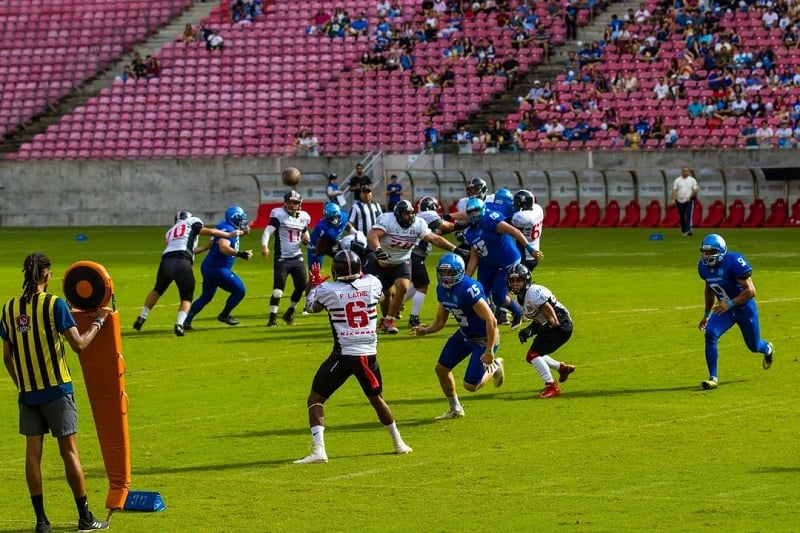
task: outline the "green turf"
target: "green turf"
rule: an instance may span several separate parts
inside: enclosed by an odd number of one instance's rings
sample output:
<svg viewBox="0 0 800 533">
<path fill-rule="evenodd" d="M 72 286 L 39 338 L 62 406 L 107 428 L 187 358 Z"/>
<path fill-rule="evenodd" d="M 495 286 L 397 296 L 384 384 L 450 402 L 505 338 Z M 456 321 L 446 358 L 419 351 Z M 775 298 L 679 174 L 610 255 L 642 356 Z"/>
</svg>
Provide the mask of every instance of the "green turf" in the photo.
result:
<svg viewBox="0 0 800 533">
<path fill-rule="evenodd" d="M 139 334 L 130 327 L 153 283 L 163 236 L 164 229 L 38 229 L 1 231 L 0 296 L 20 293 L 22 259 L 29 251 L 42 250 L 52 256 L 58 280 L 71 262 L 88 259 L 104 264 L 114 279 L 122 324 L 132 446 L 133 489 L 160 491 L 169 509 L 161 513 L 116 513 L 111 528 L 118 532 L 171 531 L 541 531 L 557 529 L 592 531 L 796 531 L 800 522 L 797 487 L 800 464 L 797 306 L 800 299 L 800 234 L 795 230 L 725 230 L 730 249 L 744 252 L 754 267 L 763 336 L 775 344 L 777 361 L 769 371 L 762 370 L 760 356 L 748 352 L 735 328 L 721 340 L 720 387 L 714 391 L 700 391 L 699 382 L 706 377 L 702 334 L 695 328 L 702 315 L 703 286 L 695 271 L 702 230 L 684 239 L 677 229 L 664 230 L 664 241 L 649 241 L 652 230 L 545 230 L 543 241 L 544 260 L 534 274 L 569 307 L 575 322 L 575 336 L 555 356 L 578 366 L 558 399 L 537 400 L 541 384 L 514 333 L 502 328 L 500 354 L 506 359 L 507 377 L 503 388 L 488 387 L 474 394 L 458 389 L 468 416 L 459 420 L 433 421 L 446 408 L 433 369 L 440 348 L 454 326 L 432 337 L 382 336 L 379 351 L 387 398 L 412 455 L 393 456 L 391 442 L 354 381 L 345 385 L 326 405 L 328 465 L 291 465 L 307 453 L 310 442 L 305 401 L 314 371 L 330 351 L 330 331 L 325 316 L 297 317 L 297 326 L 265 329 L 272 270 L 259 256 L 235 266 L 248 288 L 248 296 L 234 314 L 243 324 L 234 328 L 216 322 L 223 293 L 193 322 L 197 330 L 180 339 L 171 333 L 177 307 L 176 289 L 170 288 Z M 0 531 L 32 531 L 32 513 L 24 479 L 23 440 L 17 433 L 16 393 L 8 378 L 0 381 Z M 77 358 L 70 354 L 81 416 L 80 450 L 94 510 L 102 508 L 107 487 Z M 74 531 L 76 516 L 55 443 L 48 439 L 45 451 L 45 501 L 55 531 Z M 259 249 L 259 231 L 243 240 L 244 247 Z M 422 318 L 430 321 L 435 304 L 429 297 Z M 87 233 L 87 241 L 75 241 L 76 233 Z"/>
</svg>

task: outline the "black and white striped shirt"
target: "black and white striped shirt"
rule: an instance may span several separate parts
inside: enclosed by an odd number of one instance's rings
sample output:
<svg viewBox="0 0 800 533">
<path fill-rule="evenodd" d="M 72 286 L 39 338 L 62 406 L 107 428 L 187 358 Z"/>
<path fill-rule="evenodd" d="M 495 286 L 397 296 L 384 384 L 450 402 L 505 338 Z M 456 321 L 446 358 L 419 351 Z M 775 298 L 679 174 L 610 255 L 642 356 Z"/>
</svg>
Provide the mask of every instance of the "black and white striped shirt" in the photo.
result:
<svg viewBox="0 0 800 533">
<path fill-rule="evenodd" d="M 364 203 L 356 200 L 351 208 L 348 220 L 356 230 L 360 231 L 366 235 L 372 228 L 380 214 L 382 214 L 382 209 L 379 204 L 374 202 L 370 204 Z"/>
</svg>

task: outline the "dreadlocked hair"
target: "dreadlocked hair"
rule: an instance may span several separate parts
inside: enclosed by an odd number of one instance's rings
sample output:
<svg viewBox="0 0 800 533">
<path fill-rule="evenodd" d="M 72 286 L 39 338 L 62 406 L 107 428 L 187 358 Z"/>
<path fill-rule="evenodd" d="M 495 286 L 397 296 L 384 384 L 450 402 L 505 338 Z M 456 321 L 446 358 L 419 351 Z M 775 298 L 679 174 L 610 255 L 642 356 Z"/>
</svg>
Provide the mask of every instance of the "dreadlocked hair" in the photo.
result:
<svg viewBox="0 0 800 533">
<path fill-rule="evenodd" d="M 51 267 L 51 261 L 44 253 L 34 252 L 27 256 L 24 261 L 23 269 L 24 279 L 22 287 L 23 289 L 22 299 L 29 302 L 37 292 L 40 282 L 44 275 L 45 271 Z"/>
</svg>

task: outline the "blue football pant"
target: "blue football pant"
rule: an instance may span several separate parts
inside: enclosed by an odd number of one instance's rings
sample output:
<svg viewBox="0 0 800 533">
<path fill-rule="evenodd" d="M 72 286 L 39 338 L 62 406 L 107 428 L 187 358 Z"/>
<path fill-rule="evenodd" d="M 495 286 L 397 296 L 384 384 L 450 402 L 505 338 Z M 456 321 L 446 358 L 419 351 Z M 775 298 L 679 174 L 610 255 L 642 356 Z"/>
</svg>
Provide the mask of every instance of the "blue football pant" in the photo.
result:
<svg viewBox="0 0 800 533">
<path fill-rule="evenodd" d="M 469 361 L 464 375 L 463 382 L 476 386 L 480 384 L 485 374 L 485 369 L 481 360 L 481 356 L 486 352 L 486 347 L 485 342 L 481 343 L 469 339 L 462 334 L 458 329 L 446 342 L 440 354 L 438 363 L 451 370 L 469 356 Z"/>
<path fill-rule="evenodd" d="M 705 355 L 710 377 L 718 377 L 718 339 L 735 324 L 739 327 L 746 345 L 750 351 L 766 354 L 769 350 L 767 342 L 760 337 L 759 317 L 755 301 L 751 299 L 746 303 L 720 315 L 712 315 L 707 321 L 705 333 Z"/>
<path fill-rule="evenodd" d="M 186 319 L 186 323 L 191 323 L 193 319 L 213 298 L 218 288 L 230 293 L 229 297 L 227 298 L 225 306 L 220 315 L 224 317 L 230 316 L 231 312 L 241 301 L 245 295 L 245 288 L 241 279 L 229 269 L 207 268 L 201 266 L 201 271 L 203 276 L 202 289 L 202 293 L 192 304 Z"/>
</svg>

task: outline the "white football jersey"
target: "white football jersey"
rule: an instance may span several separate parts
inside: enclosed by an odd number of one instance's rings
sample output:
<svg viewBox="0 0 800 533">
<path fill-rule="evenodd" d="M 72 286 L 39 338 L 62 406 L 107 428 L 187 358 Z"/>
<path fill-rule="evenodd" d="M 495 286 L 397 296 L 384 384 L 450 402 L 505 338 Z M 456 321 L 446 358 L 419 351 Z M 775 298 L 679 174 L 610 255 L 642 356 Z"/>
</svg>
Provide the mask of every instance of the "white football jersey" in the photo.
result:
<svg viewBox="0 0 800 533">
<path fill-rule="evenodd" d="M 379 279 L 368 274 L 351 282 L 325 282 L 316 288 L 315 302 L 320 304 L 327 310 L 330 322 L 334 330 L 334 351 L 345 355 L 362 356 L 375 355 L 377 351 L 377 307 L 381 299 L 382 285 Z"/>
<path fill-rule="evenodd" d="M 273 208 L 270 214 L 270 225 L 276 228 L 275 252 L 274 256 L 280 260 L 302 257 L 302 235 L 306 231 L 311 222 L 310 215 L 306 212 L 302 210 L 298 211 L 296 216 L 291 216 L 287 210 L 283 207 Z"/>
<path fill-rule="evenodd" d="M 533 245 L 535 250 L 540 250 L 540 240 L 543 229 L 543 221 L 544 215 L 542 207 L 538 204 L 534 204 L 532 210 L 518 211 L 513 214 L 511 224 L 522 232 L 528 242 Z M 532 260 L 533 258 L 529 252 L 525 251 L 525 260 Z"/>
<path fill-rule="evenodd" d="M 393 212 L 380 215 L 373 227 L 384 231 L 385 233 L 380 240 L 380 247 L 389 254 L 389 259 L 383 263 L 394 265 L 398 265 L 409 259 L 413 248 L 418 239 L 420 239 L 431 232 L 426 222 L 418 216 L 415 216 L 413 223 L 407 228 L 401 227 L 397 221 L 395 214 Z"/>
<path fill-rule="evenodd" d="M 456 211 L 460 212 L 462 211 L 466 211 L 467 202 L 471 197 L 467 196 L 459 199 L 456 205 Z M 488 194 L 484 200 L 484 204 L 493 203 L 495 195 L 493 194 Z"/>
<path fill-rule="evenodd" d="M 523 314 L 525 318 L 537 323 L 542 324 L 546 323 L 547 319 L 541 314 L 540 309 L 543 304 L 547 302 L 552 306 L 560 322 L 564 322 L 571 319 L 569 312 L 556 298 L 552 292 L 547 287 L 540 285 L 532 284 L 527 290 L 522 303 Z"/>
<path fill-rule="evenodd" d="M 428 211 L 420 211 L 416 216 L 422 219 L 427 224 L 428 228 L 434 231 L 437 222 L 441 220 L 440 215 L 435 211 L 430 210 Z M 429 254 L 432 248 L 431 244 L 418 238 L 418 240 L 415 247 L 423 252 L 426 257 Z"/>
<path fill-rule="evenodd" d="M 166 233 L 166 246 L 162 254 L 182 251 L 186 252 L 194 259 L 194 249 L 196 248 L 200 230 L 204 227 L 202 220 L 193 216 L 183 220 L 178 220 Z"/>
</svg>

